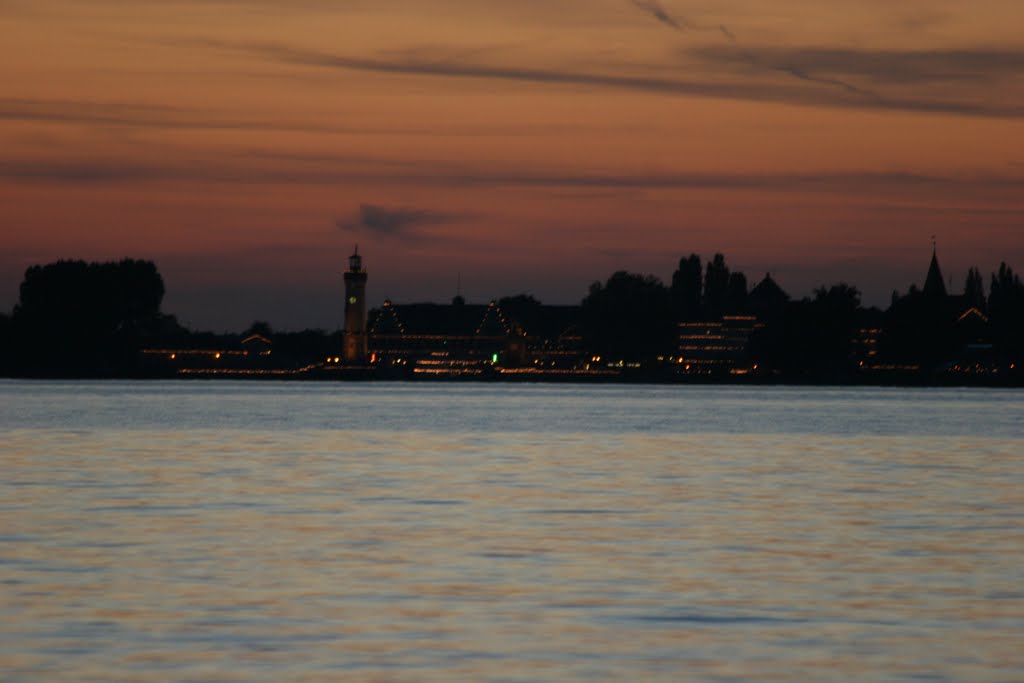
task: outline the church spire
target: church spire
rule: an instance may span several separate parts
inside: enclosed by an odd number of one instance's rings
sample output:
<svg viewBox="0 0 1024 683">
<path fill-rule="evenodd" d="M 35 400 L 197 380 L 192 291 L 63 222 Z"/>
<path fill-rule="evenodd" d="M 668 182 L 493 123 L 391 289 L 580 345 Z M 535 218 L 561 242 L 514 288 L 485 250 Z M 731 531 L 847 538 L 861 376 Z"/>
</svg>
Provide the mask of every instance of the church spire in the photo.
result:
<svg viewBox="0 0 1024 683">
<path fill-rule="evenodd" d="M 933 235 L 933 254 L 924 285 L 923 292 L 926 297 L 944 298 L 947 296 L 947 292 L 937 258 L 936 243 Z"/>
<path fill-rule="evenodd" d="M 362 267 L 362 259 L 358 251 L 358 243 L 355 246 L 354 252 L 349 258 L 349 268 L 351 272 L 357 272 L 361 271 Z"/>
</svg>

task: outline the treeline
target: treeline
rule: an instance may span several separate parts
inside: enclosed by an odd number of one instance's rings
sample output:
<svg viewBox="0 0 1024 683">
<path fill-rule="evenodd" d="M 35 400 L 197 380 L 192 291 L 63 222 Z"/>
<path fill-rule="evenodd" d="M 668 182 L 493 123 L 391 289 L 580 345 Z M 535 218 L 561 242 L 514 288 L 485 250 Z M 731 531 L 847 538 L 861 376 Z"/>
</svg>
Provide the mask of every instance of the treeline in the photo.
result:
<svg viewBox="0 0 1024 683">
<path fill-rule="evenodd" d="M 268 323 L 256 322 L 242 333 L 226 334 L 189 330 L 160 309 L 166 288 L 154 262 L 127 258 L 119 262 L 87 263 L 76 259 L 29 267 L 20 286 L 19 300 L 10 315 L 0 315 L 0 374 L 7 376 L 40 377 L 118 377 L 151 376 L 153 371 L 139 355 L 142 349 L 234 349 L 251 334 L 273 335 L 276 357 L 299 366 L 338 352 L 341 345 L 340 334 L 316 330 L 274 334 Z"/>
<path fill-rule="evenodd" d="M 679 323 L 718 322 L 731 316 L 755 316 L 758 325 L 746 343 L 745 360 L 757 365 L 761 373 L 795 381 L 846 381 L 873 368 L 928 374 L 951 365 L 974 365 L 980 370 L 1017 369 L 1024 358 L 1024 284 L 1005 262 L 992 275 L 987 296 L 979 269 L 971 268 L 962 295 L 948 295 L 934 263 L 938 285 L 922 290 L 913 285 L 905 296 L 895 292 L 888 310 L 862 307 L 860 290 L 844 281 L 816 289 L 811 296 L 793 301 L 768 274 L 751 289 L 745 274 L 730 270 L 722 253 L 705 262 L 696 254 L 680 259 L 669 286 L 654 276 L 617 271 L 605 283 L 594 282 L 582 304 L 582 325 L 587 349 L 613 359 L 651 364 L 659 357 L 679 355 Z"/>
<path fill-rule="evenodd" d="M 748 313 L 754 309 L 763 315 L 775 315 L 789 298 L 779 288 L 767 277 L 768 284 L 751 299 L 746 276 L 740 272 L 731 272 L 720 252 L 704 267 L 699 256 L 694 254 L 680 260 L 669 288 L 656 276 L 634 274 L 623 271 L 616 272 L 605 283 L 594 282 L 582 303 L 582 322 L 587 348 L 596 353 L 613 358 L 634 361 L 648 360 L 655 356 L 674 355 L 679 322 L 720 319 L 724 316 Z"/>
<path fill-rule="evenodd" d="M 160 307 L 165 291 L 163 280 L 154 264 L 148 261 L 126 259 L 119 262 L 97 263 L 69 260 L 28 268 L 21 284 L 19 300 L 11 315 L 0 318 L 0 362 L 7 375 L 54 376 L 110 376 L 130 373 L 138 350 L 146 341 L 157 337 L 169 326 L 176 326 L 172 318 L 161 314 Z"/>
</svg>

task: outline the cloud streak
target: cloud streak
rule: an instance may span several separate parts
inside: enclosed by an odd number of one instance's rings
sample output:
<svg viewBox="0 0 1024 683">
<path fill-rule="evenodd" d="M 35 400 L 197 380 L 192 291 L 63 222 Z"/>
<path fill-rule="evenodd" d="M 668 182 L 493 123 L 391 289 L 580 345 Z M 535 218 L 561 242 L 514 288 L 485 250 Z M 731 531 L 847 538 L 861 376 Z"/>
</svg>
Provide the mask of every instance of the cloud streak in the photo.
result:
<svg viewBox="0 0 1024 683">
<path fill-rule="evenodd" d="M 656 0 L 629 0 L 633 6 L 648 14 L 661 23 L 679 32 L 687 30 L 702 32 L 718 32 L 731 42 L 736 42 L 736 36 L 724 23 L 713 27 L 704 25 L 694 22 L 687 18 L 671 14 Z"/>
<path fill-rule="evenodd" d="M 734 48 L 730 50 L 723 50 L 719 48 L 719 52 L 752 64 L 774 71 L 780 72 L 806 82 L 838 87 L 848 92 L 873 97 L 877 95 L 838 78 L 820 77 L 812 75 L 805 66 L 773 63 L 761 55 L 746 49 Z M 719 32 L 734 45 L 738 43 L 736 35 L 722 23 L 715 29 L 697 25 L 686 20 L 678 21 L 673 17 L 655 0 L 630 0 L 631 4 L 652 16 L 660 22 L 680 32 L 685 28 L 705 31 L 710 30 Z"/>
<path fill-rule="evenodd" d="M 976 98 L 940 98 L 907 94 L 892 96 L 877 95 L 836 79 L 814 77 L 798 65 L 784 64 L 772 67 L 808 81 L 841 86 L 824 89 L 759 81 L 693 80 L 655 76 L 584 72 L 566 69 L 451 61 L 442 56 L 433 59 L 424 55 L 401 59 L 357 57 L 268 43 L 206 43 L 227 50 L 249 52 L 280 63 L 328 69 L 419 77 L 519 82 L 555 86 L 571 86 L 632 91 L 671 96 L 704 97 L 793 104 L 818 107 L 870 109 L 1002 118 L 1024 118 L 1024 103 L 980 100 Z M 717 52 L 697 51 L 698 57 L 728 65 L 750 58 Z M 757 52 L 750 52 L 755 58 L 761 59 Z"/>
<path fill-rule="evenodd" d="M 365 203 L 360 205 L 354 217 L 338 219 L 335 225 L 344 232 L 363 232 L 379 236 L 388 237 L 402 236 L 404 238 L 410 237 L 413 233 L 420 234 L 425 227 L 449 223 L 458 220 L 460 216 L 424 209 L 404 207 L 390 208 L 378 205 Z"/>
<path fill-rule="evenodd" d="M 1024 72 L 1024 50 L 1001 50 L 985 48 L 967 49 L 905 50 L 787 47 L 755 47 L 737 51 L 722 46 L 706 46 L 686 51 L 707 63 L 731 66 L 757 66 L 799 74 L 813 71 L 847 77 L 860 77 L 877 84 L 914 85 L 929 84 L 998 84 L 1017 78 Z"/>
<path fill-rule="evenodd" d="M 705 63 L 742 67 L 757 71 L 782 73 L 805 82 L 834 87 L 878 101 L 883 107 L 890 103 L 899 108 L 901 101 L 884 98 L 872 89 L 854 84 L 848 78 L 865 79 L 876 85 L 887 84 L 919 86 L 923 83 L 995 84 L 1017 78 L 1024 70 L 1024 51 L 985 48 L 918 50 L 863 50 L 823 47 L 740 47 L 734 33 L 723 24 L 718 29 L 733 46 L 709 46 L 687 51 L 700 57 Z M 669 14 L 657 0 L 629 0 L 631 4 L 677 32 L 685 30 L 715 30 Z"/>
<path fill-rule="evenodd" d="M 315 167 L 288 167 L 272 164 L 267 165 L 165 164 L 113 160 L 105 161 L 0 161 L 0 178 L 16 182 L 41 184 L 140 184 L 154 182 L 252 184 L 285 184 L 330 185 L 361 182 L 372 182 L 399 187 L 407 184 L 462 189 L 481 187 L 569 188 L 604 190 L 720 190 L 852 194 L 867 193 L 882 194 L 919 192 L 934 196 L 1007 194 L 1019 206 L 1024 196 L 1024 175 L 1010 173 L 962 174 L 943 175 L 905 171 L 870 172 L 866 171 L 781 173 L 657 173 L 609 174 L 496 167 L 487 165 L 464 165 L 441 161 L 361 163 L 354 169 L 331 169 L 318 160 Z M 393 208 L 364 203 L 353 217 L 336 221 L 342 230 L 363 230 L 384 234 L 408 234 L 430 226 L 464 220 L 465 216 L 409 207 Z"/>
<path fill-rule="evenodd" d="M 343 126 L 319 123 L 308 120 L 288 120 L 273 117 L 248 119 L 234 118 L 215 111 L 166 106 L 146 105 L 127 102 L 105 102 L 62 100 L 40 100 L 0 97 L 0 120 L 38 124 L 72 125 L 116 129 L 120 128 L 199 131 L 269 131 L 368 136 L 392 136 L 398 134 L 437 137 L 451 137 L 524 136 L 570 130 L 568 125 L 527 124 L 500 126 L 483 123 L 471 126 L 453 124 L 449 127 L 366 125 Z"/>
<path fill-rule="evenodd" d="M 668 12 L 655 0 L 630 0 L 631 4 L 641 10 L 651 15 L 658 21 L 678 31 L 682 31 L 683 27 L 678 21 L 668 14 Z"/>
<path fill-rule="evenodd" d="M 38 100 L 11 98 L 0 98 L 0 120 L 81 125 L 197 130 L 268 130 L 337 133 L 366 131 L 302 122 L 295 122 L 260 120 L 247 120 L 225 117 L 212 113 L 167 106 L 142 105 L 133 103 L 112 103 L 59 100 Z"/>
</svg>

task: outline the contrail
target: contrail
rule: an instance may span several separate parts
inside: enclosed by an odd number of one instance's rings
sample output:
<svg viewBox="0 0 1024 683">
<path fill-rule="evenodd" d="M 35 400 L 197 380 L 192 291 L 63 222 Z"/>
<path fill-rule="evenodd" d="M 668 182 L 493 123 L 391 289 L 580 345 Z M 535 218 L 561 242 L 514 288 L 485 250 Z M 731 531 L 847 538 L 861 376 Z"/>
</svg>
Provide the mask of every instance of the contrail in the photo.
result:
<svg viewBox="0 0 1024 683">
<path fill-rule="evenodd" d="M 639 9 L 649 14 L 662 23 L 678 31 L 683 31 L 683 26 L 675 19 L 655 0 L 629 0 L 633 5 Z"/>
<path fill-rule="evenodd" d="M 734 33 L 725 24 L 720 24 L 716 27 L 704 26 L 695 23 L 685 18 L 677 18 L 669 14 L 667 10 L 656 0 L 629 0 L 632 5 L 654 17 L 657 21 L 670 27 L 679 32 L 686 30 L 701 31 L 717 31 L 730 42 L 738 46 L 738 42 Z M 858 87 L 840 79 L 815 76 L 798 67 L 774 64 L 764 60 L 740 47 L 740 53 L 749 63 L 771 70 L 787 74 L 799 80 L 830 86 L 838 87 L 850 93 L 869 96 L 878 97 L 876 93 Z"/>
<path fill-rule="evenodd" d="M 671 14 L 656 0 L 629 0 L 632 5 L 655 18 L 659 22 L 679 32 L 687 31 L 704 32 L 719 32 L 731 42 L 736 42 L 736 37 L 730 29 L 723 24 L 716 26 L 705 26 L 692 21 L 687 18 Z"/>
<path fill-rule="evenodd" d="M 870 96 L 877 97 L 877 94 L 871 91 L 863 89 L 840 79 L 815 76 L 797 67 L 781 65 L 776 65 L 766 62 L 743 50 L 742 55 L 754 64 L 787 74 L 801 80 L 839 87 L 851 93 Z"/>
</svg>

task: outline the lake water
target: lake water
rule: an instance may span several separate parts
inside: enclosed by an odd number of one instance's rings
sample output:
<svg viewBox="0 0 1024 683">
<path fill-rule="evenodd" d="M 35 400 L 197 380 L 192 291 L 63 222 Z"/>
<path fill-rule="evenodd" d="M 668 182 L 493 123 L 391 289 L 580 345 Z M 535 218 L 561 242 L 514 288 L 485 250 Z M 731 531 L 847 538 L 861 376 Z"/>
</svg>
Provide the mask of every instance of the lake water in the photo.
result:
<svg viewBox="0 0 1024 683">
<path fill-rule="evenodd" d="M 0 381 L 0 679 L 7 681 L 900 681 L 1024 681 L 1024 392 L 992 390 L 773 388 L 446 384 Z"/>
</svg>

